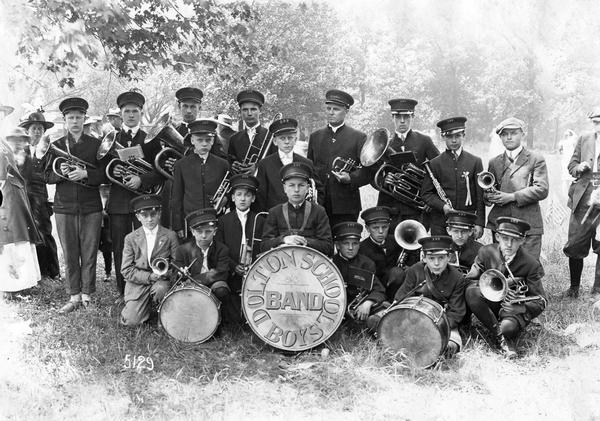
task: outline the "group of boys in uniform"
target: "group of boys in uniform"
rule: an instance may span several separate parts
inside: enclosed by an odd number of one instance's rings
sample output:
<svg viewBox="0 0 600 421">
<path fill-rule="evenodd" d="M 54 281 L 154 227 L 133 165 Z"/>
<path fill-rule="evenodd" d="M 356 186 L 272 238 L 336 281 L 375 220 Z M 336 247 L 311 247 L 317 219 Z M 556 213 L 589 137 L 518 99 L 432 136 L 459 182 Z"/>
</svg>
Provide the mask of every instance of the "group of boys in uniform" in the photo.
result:
<svg viewBox="0 0 600 421">
<path fill-rule="evenodd" d="M 548 183 L 543 158 L 521 147 L 524 123 L 512 117 L 500 123 L 497 130 L 507 150 L 489 163 L 496 182 L 493 189 L 483 191 L 476 179 L 483 168 L 481 160 L 463 149 L 466 117 L 454 117 L 438 122 L 447 149 L 440 155 L 431 138 L 412 129 L 416 101 L 409 99 L 389 100 L 395 132 L 380 162 L 370 168 L 357 165 L 342 169 L 332 166 L 337 156 L 358 162 L 368 136 L 344 123 L 354 99 L 344 91 L 330 90 L 325 95 L 327 126 L 310 135 L 307 159 L 292 152 L 298 135 L 298 122 L 291 118 L 278 119 L 266 129 L 259 125 L 264 96 L 258 91 L 241 91 L 237 97 L 244 128 L 231 137 L 226 151 L 217 136 L 218 121 L 196 118 L 203 94 L 198 88 L 183 88 L 176 93 L 184 122 L 177 127 L 190 151 L 173 165 L 173 183 L 159 195 L 133 193 L 165 182 L 155 169 L 142 176 L 128 175 L 125 168 L 117 167 L 127 189 L 113 183 L 108 203 L 118 289 L 125 302 L 120 321 L 127 326 L 145 322 L 180 274 L 174 269 L 163 275 L 152 266 L 156 257 L 169 259 L 195 279 L 208 287 L 223 304 L 225 323 L 241 323 L 239 294 L 248 265 L 257 254 L 285 244 L 311 247 L 332 258 L 348 285 L 348 302 L 362 294 L 353 317 L 371 327 L 388 304 L 416 294 L 428 296 L 445 307 L 452 331 L 448 352 L 453 355 L 463 345 L 457 327 L 470 321 L 470 311 L 492 332 L 499 349 L 510 357 L 516 355 L 510 341 L 544 309 L 543 270 L 539 262 L 539 238 L 542 228 L 538 202 L 547 195 Z M 60 311 L 66 314 L 88 304 L 95 287 L 95 263 L 102 216 L 98 186 L 106 182 L 104 171 L 108 158 L 97 159 L 99 140 L 83 134 L 83 122 L 89 104 L 81 98 L 67 98 L 59 107 L 65 118 L 67 134 L 55 142 L 55 146 L 84 161 L 85 165 L 61 164 L 57 174 L 53 165 L 56 155 L 52 149 L 43 157 L 45 182 L 57 184 L 55 203 L 58 231 L 65 257 L 69 301 Z M 421 190 L 424 210 L 380 192 L 377 206 L 361 211 L 359 188 L 372 182 L 374 168 L 385 162 L 394 163 L 394 154 L 412 152 L 415 166 L 430 165 Z M 125 92 L 116 99 L 123 122 L 116 139 L 123 147 L 140 147 L 145 161 L 151 163 L 162 147 L 158 138 L 149 139 L 140 127 L 145 99 L 139 92 Z M 524 304 L 494 303 L 484 299 L 477 285 L 477 278 L 488 268 L 523 278 L 531 294 L 541 295 L 541 300 Z M 421 252 L 409 252 L 399 260 L 402 250 L 393 238 L 396 225 L 410 218 L 431 228 L 431 237 L 420 238 Z M 225 178 L 228 182 L 229 211 L 218 216 L 213 199 Z M 493 205 L 488 224 L 494 234 L 495 244 L 482 247 L 477 241 L 483 233 L 486 205 Z M 248 160 L 248 149 L 260 145 L 269 134 L 273 142 L 265 159 Z M 374 274 L 369 292 L 351 282 L 356 269 Z M 357 221 L 360 214 L 369 236 L 361 241 L 363 226 Z M 394 175 L 387 175 L 385 182 L 394 185 Z"/>
</svg>

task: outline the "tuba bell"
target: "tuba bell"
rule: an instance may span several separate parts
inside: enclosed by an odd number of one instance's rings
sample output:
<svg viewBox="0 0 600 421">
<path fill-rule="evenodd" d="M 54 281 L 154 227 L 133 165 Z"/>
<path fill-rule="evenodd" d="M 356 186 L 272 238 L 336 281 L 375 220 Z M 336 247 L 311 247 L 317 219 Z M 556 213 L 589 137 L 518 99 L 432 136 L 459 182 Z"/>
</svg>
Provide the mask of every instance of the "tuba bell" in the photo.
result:
<svg viewBox="0 0 600 421">
<path fill-rule="evenodd" d="M 111 182 L 120 186 L 125 189 L 137 194 L 159 194 L 162 189 L 162 184 L 145 189 L 133 189 L 127 186 L 125 183 L 129 177 L 136 176 L 140 177 L 153 172 L 153 166 L 141 158 L 131 157 L 126 161 L 120 159 L 117 151 L 126 148 L 116 140 L 119 131 L 113 130 L 104 137 L 97 152 L 97 159 L 100 160 L 107 156 L 111 156 L 114 158 L 107 164 L 105 172 L 107 177 Z M 122 167 L 121 175 L 116 175 L 115 170 L 118 165 Z"/>
<path fill-rule="evenodd" d="M 175 129 L 169 112 L 165 112 L 158 120 L 157 122 L 148 133 L 148 137 L 152 142 L 154 139 L 158 140 L 163 148 L 156 156 L 154 161 L 154 165 L 157 171 L 167 179 L 173 180 L 173 159 L 176 161 L 185 156 L 192 147 L 186 147 L 184 144 L 184 137 Z"/>
<path fill-rule="evenodd" d="M 411 251 L 420 249 L 421 247 L 419 240 L 427 236 L 427 230 L 422 224 L 415 220 L 408 219 L 401 222 L 396 226 L 394 233 L 394 238 L 397 244 L 402 247 L 402 251 L 399 256 L 397 262 L 397 267 L 404 267 L 407 256 L 407 250 Z"/>
<path fill-rule="evenodd" d="M 496 190 L 495 186 L 496 180 L 494 174 L 488 171 L 481 171 L 477 176 L 477 185 L 487 192 L 492 192 Z"/>
</svg>

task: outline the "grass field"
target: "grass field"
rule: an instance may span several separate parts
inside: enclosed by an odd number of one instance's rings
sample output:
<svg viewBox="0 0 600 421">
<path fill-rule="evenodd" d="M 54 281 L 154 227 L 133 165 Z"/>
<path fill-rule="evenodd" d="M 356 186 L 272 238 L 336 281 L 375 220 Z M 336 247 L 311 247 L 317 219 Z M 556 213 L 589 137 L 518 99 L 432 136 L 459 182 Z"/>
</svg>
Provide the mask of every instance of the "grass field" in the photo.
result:
<svg viewBox="0 0 600 421">
<path fill-rule="evenodd" d="M 15 301 L 0 304 L 0 329 L 3 333 L 0 354 L 0 419 L 22 420 L 105 419 L 163 420 L 182 419 L 268 420 L 272 419 L 417 420 L 485 420 L 508 419 L 600 420 L 600 311 L 595 311 L 587 291 L 592 283 L 593 259 L 586 261 L 583 285 L 586 292 L 577 300 L 559 300 L 558 295 L 568 284 L 566 261 L 561 251 L 567 225 L 556 210 L 549 210 L 545 203 L 546 230 L 543 261 L 546 272 L 545 286 L 551 298 L 549 306 L 518 344 L 520 358 L 511 362 L 490 351 L 483 339 L 473 336 L 459 355 L 436 370 L 414 369 L 399 357 L 385 352 L 368 335 L 343 328 L 321 348 L 296 355 L 289 355 L 272 350 L 248 331 L 224 332 L 221 337 L 198 346 L 182 346 L 172 342 L 153 323 L 133 330 L 118 325 L 119 308 L 114 306 L 114 285 L 99 282 L 92 308 L 64 316 L 55 311 L 65 302 L 64 287 L 56 283 L 43 283 Z M 327 357 L 321 352 L 324 347 L 331 351 Z"/>
</svg>

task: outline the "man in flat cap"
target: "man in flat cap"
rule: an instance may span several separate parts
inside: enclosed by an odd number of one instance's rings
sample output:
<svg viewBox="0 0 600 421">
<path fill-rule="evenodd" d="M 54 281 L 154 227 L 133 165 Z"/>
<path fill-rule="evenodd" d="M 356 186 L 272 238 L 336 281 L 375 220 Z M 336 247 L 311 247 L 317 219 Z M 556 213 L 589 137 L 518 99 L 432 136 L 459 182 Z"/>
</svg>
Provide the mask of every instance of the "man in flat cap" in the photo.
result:
<svg viewBox="0 0 600 421">
<path fill-rule="evenodd" d="M 312 161 L 300 155 L 294 153 L 294 146 L 298 138 L 298 123 L 295 119 L 289 118 L 285 118 L 274 121 L 268 129 L 273 136 L 273 143 L 277 148 L 277 152 L 270 155 L 265 158 L 258 163 L 258 167 L 257 178 L 259 183 L 257 195 L 257 210 L 266 212 L 273 207 L 286 201 L 287 199 L 283 187 L 279 173 L 282 167 L 293 162 L 303 162 L 311 168 L 311 178 L 314 180 L 317 191 L 317 196 L 319 203 L 323 203 L 323 194 L 322 185 L 316 175 Z"/>
<path fill-rule="evenodd" d="M 588 255 L 590 247 L 597 255 L 600 251 L 600 243 L 596 237 L 597 228 L 600 218 L 598 218 L 599 200 L 597 186 L 600 185 L 599 179 L 600 141 L 600 106 L 587 115 L 593 125 L 593 131 L 581 135 L 578 139 L 572 156 L 568 165 L 569 174 L 575 178 L 569 190 L 567 206 L 572 210 L 569 223 L 568 238 L 563 250 L 565 254 L 569 259 L 570 287 L 563 295 L 570 297 L 577 298 L 579 294 L 584 258 Z M 595 296 L 600 294 L 600 260 L 597 256 L 595 270 L 594 283 L 590 293 Z"/>
<path fill-rule="evenodd" d="M 210 119 L 199 119 L 189 124 L 191 141 L 194 148 L 192 153 L 177 161 L 174 167 L 172 198 L 173 229 L 181 239 L 186 238 L 188 234 L 184 225 L 185 218 L 191 211 L 217 206 L 211 201 L 229 170 L 229 163 L 224 159 L 210 153 L 216 135 L 217 121 Z"/>
<path fill-rule="evenodd" d="M 425 160 L 431 160 L 440 154 L 430 137 L 412 128 L 417 100 L 405 98 L 397 98 L 389 101 L 395 130 L 394 135 L 381 161 L 394 165 L 395 160 L 406 152 L 413 152 L 415 165 L 421 167 Z M 422 223 L 427 227 L 428 223 L 420 211 L 409 203 L 402 202 L 387 194 L 379 192 L 377 205 L 390 207 L 392 214 L 391 232 L 393 231 L 398 223 L 407 219 L 412 219 Z M 384 181 L 389 185 L 394 184 L 393 174 L 389 173 Z M 377 169 L 379 164 L 372 168 Z"/>
<path fill-rule="evenodd" d="M 175 97 L 176 96 L 178 103 L 178 108 L 181 114 L 183 121 L 176 126 L 176 130 L 184 137 L 184 142 L 185 146 L 191 146 L 189 124 L 198 119 L 201 108 L 202 99 L 204 94 L 200 89 L 193 87 L 185 87 L 176 91 Z M 220 157 L 226 159 L 227 155 L 223 146 L 219 141 L 215 141 L 212 146 L 210 152 L 215 155 Z"/>
<path fill-rule="evenodd" d="M 486 245 L 480 248 L 474 263 L 466 277 L 468 282 L 465 292 L 465 296 L 468 307 L 496 339 L 496 346 L 508 359 L 517 357 L 514 341 L 530 322 L 546 308 L 547 299 L 542 282 L 544 271 L 538 259 L 533 256 L 523 248 L 526 240 L 526 233 L 530 228 L 530 224 L 521 219 L 510 217 L 499 217 L 495 222 L 495 239 L 497 243 Z M 505 276 L 509 286 L 506 297 L 498 301 L 491 301 L 483 296 L 478 279 L 489 269 L 494 269 L 501 272 Z M 510 300 L 538 296 L 539 299 L 523 302 L 514 302 Z M 526 288 L 518 290 L 522 286 Z"/>
<path fill-rule="evenodd" d="M 366 140 L 366 135 L 344 123 L 350 108 L 355 102 L 351 95 L 343 91 L 333 89 L 326 92 L 325 99 L 327 126 L 310 134 L 307 158 L 313 161 L 318 177 L 324 185 L 324 205 L 332 225 L 345 221 L 356 221 L 361 210 L 361 204 L 359 188 L 371 181 L 370 172 L 363 168 L 359 169 L 352 165 L 332 167 L 334 162 L 338 157 L 347 161 L 351 160 L 356 164 L 360 164 L 360 152 Z"/>
<path fill-rule="evenodd" d="M 120 320 L 123 325 L 130 326 L 135 326 L 143 323 L 150 318 L 152 307 L 156 309 L 171 286 L 171 273 L 160 274 L 153 268 L 155 259 L 162 258 L 169 260 L 175 258 L 175 252 L 179 244 L 177 236 L 174 232 L 160 225 L 161 213 L 161 198 L 156 195 L 142 195 L 132 198 L 130 206 L 136 218 L 141 226 L 125 236 L 123 251 L 123 259 L 121 269 L 125 282 L 125 306 L 122 311 Z"/>
<path fill-rule="evenodd" d="M 29 151 L 22 166 L 19 170 L 26 181 L 31 208 L 39 231 L 43 238 L 43 242 L 35 246 L 42 276 L 56 280 L 60 279 L 60 272 L 56 242 L 52 234 L 52 226 L 51 217 L 53 210 L 48 198 L 48 193 L 44 176 L 43 158 L 48 146 L 48 141 L 41 141 L 42 137 L 47 130 L 53 127 L 54 123 L 46 121 L 42 109 L 28 115 L 24 120 L 20 122 L 19 126 L 26 130 L 29 135 L 30 141 Z"/>
<path fill-rule="evenodd" d="M 140 194 L 151 192 L 162 183 L 162 177 L 155 169 L 149 170 L 142 174 L 131 173 L 125 165 L 118 164 L 113 167 L 112 176 L 120 182 L 111 184 L 106 209 L 109 216 L 111 239 L 114 255 L 114 262 L 116 278 L 116 285 L 118 296 L 116 303 L 120 304 L 124 301 L 125 282 L 121 269 L 125 236 L 140 225 L 139 218 L 134 218 L 130 208 L 131 201 Z M 160 142 L 156 139 L 146 139 L 147 133 L 141 129 L 141 121 L 145 99 L 141 93 L 134 91 L 127 91 L 120 94 L 116 101 L 121 113 L 123 125 L 116 135 L 113 149 L 117 144 L 125 148 L 136 148 L 145 162 L 153 164 L 155 156 L 161 149 Z"/>
<path fill-rule="evenodd" d="M 58 105 L 65 119 L 67 134 L 52 144 L 57 148 L 79 161 L 72 164 L 62 157 L 59 166 L 52 165 L 59 156 L 51 149 L 45 156 L 45 179 L 48 184 L 56 184 L 54 207 L 57 229 L 65 261 L 65 274 L 67 291 L 70 296 L 69 302 L 58 311 L 62 313 L 69 313 L 82 306 L 87 307 L 95 290 L 96 274 L 96 258 L 99 242 L 102 217 L 102 205 L 99 192 L 99 185 L 106 182 L 104 162 L 97 160 L 97 152 L 101 141 L 83 133 L 83 127 L 89 104 L 83 98 L 72 97 L 64 100 Z M 55 166 L 58 173 L 53 172 Z"/>
<path fill-rule="evenodd" d="M 265 99 L 263 94 L 255 90 L 243 90 L 238 93 L 236 99 L 238 103 L 243 124 L 243 129 L 232 135 L 229 142 L 228 156 L 234 174 L 243 173 L 255 175 L 257 162 L 265 156 L 274 153 L 277 149 L 273 144 L 269 145 L 263 145 L 269 131 L 260 125 L 260 118 L 262 106 L 264 105 Z M 243 162 L 247 155 L 248 157 L 255 156 L 252 164 Z M 268 147 L 268 150 L 261 157 L 261 151 Z M 250 154 L 248 155 L 248 151 L 251 146 Z"/>
<path fill-rule="evenodd" d="M 477 219 L 473 233 L 476 240 L 483 235 L 483 228 L 485 224 L 485 207 L 482 188 L 477 184 L 477 175 L 483 171 L 482 159 L 464 150 L 463 144 L 465 136 L 465 129 L 466 117 L 453 117 L 439 121 L 437 125 L 441 131 L 441 135 L 446 145 L 446 150 L 428 163 L 431 173 L 428 171 L 423 182 L 421 193 L 422 200 L 431 208 L 430 217 L 431 235 L 446 235 L 446 215 L 453 210 L 460 210 L 477 214 Z"/>
<path fill-rule="evenodd" d="M 525 122 L 511 116 L 497 125 L 496 132 L 500 137 L 505 148 L 505 152 L 489 160 L 488 171 L 494 176 L 496 183 L 493 188 L 483 193 L 487 205 L 493 206 L 488 216 L 487 228 L 495 232 L 495 222 L 498 217 L 507 216 L 523 219 L 531 225 L 522 247 L 538 260 L 541 252 L 541 239 L 543 232 L 543 222 L 539 202 L 547 197 L 549 185 L 546 163 L 543 156 L 523 147 L 522 143 L 525 138 Z"/>
<path fill-rule="evenodd" d="M 270 209 L 264 227 L 261 250 L 266 251 L 283 244 L 297 245 L 311 247 L 329 256 L 333 253 L 333 246 L 329 221 L 324 208 L 318 204 L 306 200 L 310 181 L 311 170 L 306 164 L 299 162 L 293 162 L 281 168 L 280 174 L 286 195 L 287 201 Z"/>
</svg>

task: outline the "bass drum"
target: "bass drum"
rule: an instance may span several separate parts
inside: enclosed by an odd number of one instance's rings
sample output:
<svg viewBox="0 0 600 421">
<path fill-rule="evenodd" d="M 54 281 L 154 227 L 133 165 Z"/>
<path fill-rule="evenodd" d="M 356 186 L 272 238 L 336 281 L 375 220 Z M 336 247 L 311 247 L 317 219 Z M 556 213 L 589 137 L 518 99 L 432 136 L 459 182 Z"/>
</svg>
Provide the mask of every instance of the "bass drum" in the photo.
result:
<svg viewBox="0 0 600 421">
<path fill-rule="evenodd" d="M 254 333 L 263 341 L 273 347 L 287 351 L 303 351 L 319 345 L 333 335 L 342 322 L 346 308 L 346 294 L 343 279 L 338 269 L 328 257 L 312 248 L 291 245 L 278 247 L 260 255 L 250 268 L 244 280 L 242 291 L 242 306 L 245 317 Z"/>
<path fill-rule="evenodd" d="M 210 288 L 203 285 L 189 285 L 181 284 L 171 290 L 164 298 L 159 309 L 159 318 L 163 328 L 169 336 L 181 342 L 193 344 L 203 343 L 212 337 L 220 323 L 220 301 L 211 293 Z"/>
<path fill-rule="evenodd" d="M 450 332 L 449 324 L 443 308 L 440 304 L 426 297 L 409 297 L 389 310 L 381 319 L 377 329 L 378 339 L 385 348 L 402 353 L 408 358 L 413 361 L 416 366 L 423 368 L 428 368 L 435 364 L 439 357 L 445 350 L 449 340 Z"/>
</svg>

